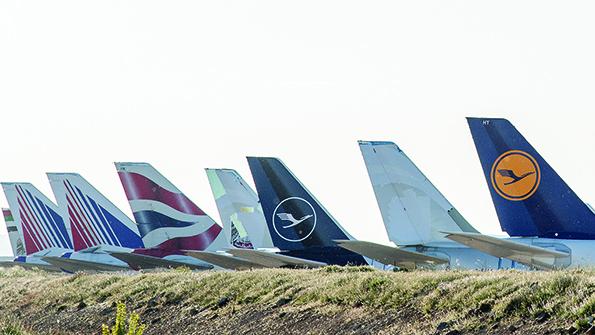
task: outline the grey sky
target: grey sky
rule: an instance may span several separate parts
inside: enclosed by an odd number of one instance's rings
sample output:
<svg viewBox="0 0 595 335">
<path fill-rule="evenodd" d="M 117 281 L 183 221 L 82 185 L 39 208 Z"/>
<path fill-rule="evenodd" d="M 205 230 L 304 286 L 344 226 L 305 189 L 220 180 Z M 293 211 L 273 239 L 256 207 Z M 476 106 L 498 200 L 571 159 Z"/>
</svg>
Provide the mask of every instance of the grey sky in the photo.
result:
<svg viewBox="0 0 595 335">
<path fill-rule="evenodd" d="M 149 161 L 214 218 L 219 219 L 203 167 L 237 168 L 246 179 L 251 179 L 245 155 L 279 156 L 356 238 L 382 242 L 387 240 L 356 140 L 395 140 L 472 224 L 485 233 L 501 233 L 464 116 L 496 116 L 509 118 L 586 202 L 595 202 L 594 112 L 595 62 L 593 2 L 504 1 L 496 2 L 470 1 L 357 1 L 104 1 L 0 2 L 0 100 L 2 159 L 0 174 L 1 181 L 29 181 L 53 198 L 44 172 L 79 172 L 127 213 L 131 214 L 112 161 Z M 1 228 L 0 254 L 10 254 L 5 230 Z"/>
</svg>

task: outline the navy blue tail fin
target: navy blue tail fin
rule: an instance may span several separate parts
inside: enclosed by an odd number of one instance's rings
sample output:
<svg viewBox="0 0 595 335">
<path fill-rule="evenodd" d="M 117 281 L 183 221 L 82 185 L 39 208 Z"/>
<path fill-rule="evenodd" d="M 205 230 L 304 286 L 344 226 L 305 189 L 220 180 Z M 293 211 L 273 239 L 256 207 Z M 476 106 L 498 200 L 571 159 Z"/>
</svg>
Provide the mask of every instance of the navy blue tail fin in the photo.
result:
<svg viewBox="0 0 595 335">
<path fill-rule="evenodd" d="M 595 215 L 516 129 L 510 122 L 504 119 L 468 118 L 468 122 L 502 229 L 512 236 L 533 236 L 555 238 L 582 239 L 595 239 Z"/>
<path fill-rule="evenodd" d="M 320 247 L 335 246 L 334 240 L 345 240 L 351 238 L 315 198 L 300 182 L 278 158 L 247 157 L 248 161 L 273 243 L 276 247 L 282 250 L 298 250 L 310 247 Z"/>
</svg>

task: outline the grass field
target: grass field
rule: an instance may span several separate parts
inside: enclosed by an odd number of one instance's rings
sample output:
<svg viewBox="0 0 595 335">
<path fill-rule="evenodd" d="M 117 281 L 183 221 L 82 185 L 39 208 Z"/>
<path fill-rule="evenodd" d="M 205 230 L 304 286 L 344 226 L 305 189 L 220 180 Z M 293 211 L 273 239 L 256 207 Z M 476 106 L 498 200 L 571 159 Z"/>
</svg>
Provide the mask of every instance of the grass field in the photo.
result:
<svg viewBox="0 0 595 335">
<path fill-rule="evenodd" d="M 117 302 L 124 302 L 130 310 L 137 311 L 147 326 L 146 334 L 159 334 L 166 330 L 180 334 L 209 331 L 220 333 L 244 332 L 249 333 L 327 333 L 335 327 L 343 327 L 344 333 L 393 333 L 397 330 L 402 333 L 425 334 L 437 331 L 471 333 L 497 333 L 551 331 L 567 330 L 571 326 L 581 331 L 589 328 L 595 309 L 595 270 L 544 272 L 495 271 L 491 272 L 459 271 L 439 271 L 387 272 L 363 268 L 326 267 L 318 270 L 262 270 L 238 272 L 206 272 L 170 271 L 146 273 L 90 274 L 65 275 L 15 269 L 0 270 L 0 311 L 3 321 L 1 334 L 18 334 L 22 328 L 33 334 L 50 332 L 69 333 L 100 333 L 101 323 L 110 323 Z"/>
</svg>

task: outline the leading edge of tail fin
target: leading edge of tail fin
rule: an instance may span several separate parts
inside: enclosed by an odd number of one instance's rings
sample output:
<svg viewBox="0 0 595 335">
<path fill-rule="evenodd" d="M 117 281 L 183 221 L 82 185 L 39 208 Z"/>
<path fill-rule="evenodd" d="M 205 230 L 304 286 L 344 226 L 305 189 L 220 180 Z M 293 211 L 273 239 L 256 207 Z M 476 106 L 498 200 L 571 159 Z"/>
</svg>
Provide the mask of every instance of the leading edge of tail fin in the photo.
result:
<svg viewBox="0 0 595 335">
<path fill-rule="evenodd" d="M 118 208 L 79 174 L 73 173 L 48 173 L 47 176 L 63 216 L 69 219 L 75 252 L 81 250 L 100 245 L 107 245 L 128 248 L 142 248 L 143 244 L 136 225 Z"/>
<path fill-rule="evenodd" d="M 151 164 L 140 162 L 117 162 L 115 165 L 123 187 L 146 246 L 172 250 L 205 250 L 216 251 L 230 247 L 218 224 L 157 170 Z"/>
<path fill-rule="evenodd" d="M 464 220 L 454 220 L 452 215 L 458 212 L 400 148 L 393 142 L 381 141 L 358 141 L 359 145 L 386 229 L 390 240 L 398 245 L 415 245 L 448 241 L 441 232 L 447 231 L 472 232 L 478 232 Z"/>
<path fill-rule="evenodd" d="M 17 229 L 23 239 L 25 252 L 28 255 L 51 248 L 59 248 L 67 250 L 72 249 L 72 245 L 70 232 L 61 215 L 58 207 L 42 193 L 30 183 L 1 183 L 9 204 L 11 214 Z"/>
<path fill-rule="evenodd" d="M 11 244 L 11 248 L 15 257 L 22 256 L 26 255 L 24 243 L 23 242 L 17 226 L 15 222 L 12 214 L 9 208 L 2 208 L 3 217 L 5 222 L 9 238 Z"/>
<path fill-rule="evenodd" d="M 252 245 L 257 249 L 274 247 L 271 238 L 258 197 L 256 193 L 234 169 L 205 169 L 207 174 L 208 178 L 215 201 L 228 238 L 234 244 L 232 237 L 232 226 L 238 233 L 240 240 L 245 236 Z"/>
<path fill-rule="evenodd" d="M 512 236 L 532 236 L 575 239 L 595 239 L 595 215 L 508 120 L 489 118 L 467 118 L 475 145 L 502 229 Z"/>
<path fill-rule="evenodd" d="M 310 247 L 321 247 L 336 246 L 335 240 L 353 239 L 336 221 L 327 211 L 279 159 L 266 157 L 247 157 L 250 168 L 274 246 L 282 250 L 298 250 Z"/>
</svg>

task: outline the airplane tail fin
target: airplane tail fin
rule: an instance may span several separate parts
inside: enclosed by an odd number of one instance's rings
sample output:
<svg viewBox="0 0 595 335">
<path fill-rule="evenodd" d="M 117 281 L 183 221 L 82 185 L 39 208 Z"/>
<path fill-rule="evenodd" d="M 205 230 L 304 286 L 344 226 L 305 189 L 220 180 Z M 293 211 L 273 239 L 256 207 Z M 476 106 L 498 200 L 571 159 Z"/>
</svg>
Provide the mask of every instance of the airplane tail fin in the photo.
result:
<svg viewBox="0 0 595 335">
<path fill-rule="evenodd" d="M 240 239 L 247 238 L 255 248 L 273 248 L 271 237 L 256 193 L 235 170 L 229 169 L 206 169 L 207 176 L 223 223 L 226 234 L 230 234 L 229 239 L 233 235 L 232 230 L 236 230 Z M 234 239 L 229 240 L 234 244 Z"/>
<path fill-rule="evenodd" d="M 467 118 L 468 122 L 484 173 L 498 216 L 502 229 L 512 236 L 534 236 L 554 238 L 583 239 L 595 239 L 595 215 L 508 120 L 487 118 Z"/>
<path fill-rule="evenodd" d="M 115 163 L 123 187 L 146 246 L 172 250 L 210 250 L 215 251 L 230 247 L 220 227 L 217 223 L 152 166 L 147 163 Z"/>
<path fill-rule="evenodd" d="M 16 227 L 23 239 L 25 252 L 28 255 L 44 250 L 53 248 L 72 249 L 72 244 L 69 230 L 63 219 L 57 206 L 41 192 L 30 183 L 1 183 L 10 207 L 10 211 Z"/>
<path fill-rule="evenodd" d="M 323 247 L 336 246 L 335 240 L 342 240 L 353 239 L 348 234 L 316 199 L 289 170 L 279 159 L 264 157 L 247 157 L 248 161 L 272 239 L 274 246 L 282 250 L 299 250 L 308 247 Z"/>
<path fill-rule="evenodd" d="M 64 216 L 69 219 L 75 252 L 81 250 L 100 245 L 107 245 L 128 248 L 142 248 L 143 244 L 135 224 L 119 209 L 81 176 L 75 173 L 48 173 L 47 175 L 58 204 Z"/>
<path fill-rule="evenodd" d="M 15 257 L 22 256 L 26 256 L 25 248 L 21 238 L 15 221 L 9 208 L 2 208 L 2 211 L 8 234 L 11 245 L 11 248 Z"/>
<path fill-rule="evenodd" d="M 468 224 L 450 203 L 395 143 L 391 142 L 359 141 L 359 145 L 390 240 L 398 245 L 413 245 L 426 244 L 432 242 L 447 241 L 442 232 L 478 232 Z"/>
</svg>

